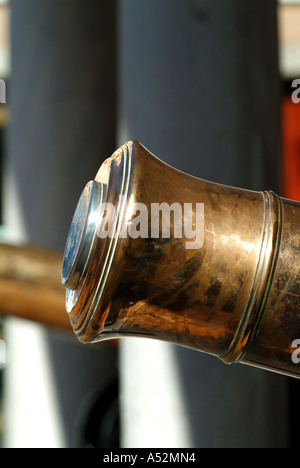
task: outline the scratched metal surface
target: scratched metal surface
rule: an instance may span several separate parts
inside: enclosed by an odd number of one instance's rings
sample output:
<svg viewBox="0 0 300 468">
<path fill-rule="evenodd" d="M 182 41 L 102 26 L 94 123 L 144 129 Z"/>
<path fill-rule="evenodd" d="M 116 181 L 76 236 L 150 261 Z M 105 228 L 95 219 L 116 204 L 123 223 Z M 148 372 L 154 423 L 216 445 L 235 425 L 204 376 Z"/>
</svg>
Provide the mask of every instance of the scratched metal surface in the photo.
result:
<svg viewBox="0 0 300 468">
<path fill-rule="evenodd" d="M 120 89 L 119 145 L 132 138 L 140 141 L 156 155 L 163 155 L 164 161 L 186 172 L 207 180 L 253 189 L 272 189 L 278 191 L 278 153 L 279 117 L 276 22 L 276 2 L 221 0 L 184 2 L 180 0 L 154 1 L 122 0 L 120 14 L 120 70 L 122 78 Z M 147 344 L 125 340 L 122 350 L 122 376 L 125 444 L 143 444 L 184 443 L 199 446 L 286 446 L 288 442 L 288 426 L 289 422 L 287 381 L 244 366 L 225 366 L 214 358 L 171 346 L 166 349 L 155 343 Z"/>
</svg>

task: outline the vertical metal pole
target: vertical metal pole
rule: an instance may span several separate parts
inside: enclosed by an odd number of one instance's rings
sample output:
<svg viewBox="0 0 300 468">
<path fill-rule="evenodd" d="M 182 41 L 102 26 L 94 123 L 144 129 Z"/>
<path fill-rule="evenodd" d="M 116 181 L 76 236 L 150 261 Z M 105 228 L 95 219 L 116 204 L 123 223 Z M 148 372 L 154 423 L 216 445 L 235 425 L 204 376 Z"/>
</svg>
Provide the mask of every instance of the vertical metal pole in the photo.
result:
<svg viewBox="0 0 300 468">
<path fill-rule="evenodd" d="M 279 118 L 279 83 L 277 54 L 276 1 L 202 0 L 143 0 L 121 0 L 119 14 L 120 31 L 119 94 L 120 98 L 119 127 L 119 144 L 131 138 L 139 140 L 155 154 L 179 169 L 208 180 L 251 189 L 278 189 L 280 135 Z M 243 366 L 227 366 L 210 357 L 188 350 L 159 343 L 135 339 L 122 342 L 121 354 L 122 409 L 123 447 L 281 447 L 288 445 L 287 379 Z"/>
<path fill-rule="evenodd" d="M 11 46 L 12 63 L 8 102 L 11 116 L 7 141 L 7 154 L 5 168 L 4 213 L 5 225 L 19 238 L 29 243 L 63 251 L 73 213 L 83 187 L 93 177 L 102 161 L 115 150 L 115 114 L 116 110 L 115 77 L 115 2 L 111 0 L 98 1 L 62 0 L 12 0 L 10 4 L 12 17 Z M 6 324 L 6 341 L 10 359 L 5 378 L 5 445 L 11 447 L 36 447 L 79 446 L 84 443 L 80 432 L 89 409 L 88 400 L 96 389 L 100 391 L 117 375 L 115 350 L 111 352 L 104 346 L 101 350 L 82 347 L 74 340 L 48 332 L 30 323 L 8 320 Z"/>
</svg>

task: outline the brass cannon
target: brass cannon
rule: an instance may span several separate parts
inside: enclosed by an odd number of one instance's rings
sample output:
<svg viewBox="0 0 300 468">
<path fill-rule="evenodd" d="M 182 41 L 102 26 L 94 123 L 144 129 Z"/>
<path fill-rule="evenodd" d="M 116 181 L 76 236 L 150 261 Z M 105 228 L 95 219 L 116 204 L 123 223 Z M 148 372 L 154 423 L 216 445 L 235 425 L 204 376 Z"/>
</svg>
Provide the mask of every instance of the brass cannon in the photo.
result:
<svg viewBox="0 0 300 468">
<path fill-rule="evenodd" d="M 187 175 L 162 162 L 138 142 L 128 142 L 103 163 L 95 177 L 84 189 L 75 212 L 66 245 L 62 270 L 62 282 L 66 289 L 66 307 L 73 330 L 79 340 L 88 343 L 126 336 L 139 336 L 163 340 L 215 355 L 226 363 L 240 362 L 296 377 L 300 376 L 299 356 L 300 352 L 300 293 L 299 248 L 300 205 L 268 191 L 257 192 L 216 184 Z"/>
</svg>

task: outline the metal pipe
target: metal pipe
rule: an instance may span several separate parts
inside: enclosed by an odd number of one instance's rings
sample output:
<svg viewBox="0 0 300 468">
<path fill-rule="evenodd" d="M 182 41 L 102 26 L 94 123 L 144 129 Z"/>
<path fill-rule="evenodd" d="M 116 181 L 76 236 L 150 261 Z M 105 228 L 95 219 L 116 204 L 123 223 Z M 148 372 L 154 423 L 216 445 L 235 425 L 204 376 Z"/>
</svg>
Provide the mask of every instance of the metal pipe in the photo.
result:
<svg viewBox="0 0 300 468">
<path fill-rule="evenodd" d="M 62 255 L 58 253 L 39 248 L 28 246 L 19 246 L 1 243 L 0 246 L 0 315 L 7 316 L 13 316 L 36 322 L 48 326 L 64 330 L 68 330 L 72 331 L 69 320 L 65 313 L 65 295 L 60 283 L 60 274 L 62 262 Z"/>
<path fill-rule="evenodd" d="M 300 339 L 299 307 L 300 303 L 299 246 L 300 204 L 284 199 L 270 191 L 257 192 L 216 184 L 187 175 L 167 165 L 153 155 L 138 142 L 130 142 L 117 150 L 100 168 L 94 180 L 85 187 L 77 207 L 66 244 L 62 272 L 62 282 L 66 288 L 66 307 L 73 330 L 79 340 L 87 343 L 125 336 L 141 336 L 163 340 L 212 354 L 227 363 L 241 362 L 296 377 L 300 376 L 300 368 L 293 359 L 296 340 Z M 154 217 L 153 209 L 161 208 Z"/>
</svg>

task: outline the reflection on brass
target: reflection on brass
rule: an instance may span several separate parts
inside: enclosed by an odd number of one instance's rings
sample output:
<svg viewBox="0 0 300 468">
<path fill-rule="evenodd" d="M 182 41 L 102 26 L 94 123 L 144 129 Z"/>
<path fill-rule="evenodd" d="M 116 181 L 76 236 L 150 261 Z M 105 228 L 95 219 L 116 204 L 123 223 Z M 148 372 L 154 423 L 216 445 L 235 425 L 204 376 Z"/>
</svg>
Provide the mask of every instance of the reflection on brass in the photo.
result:
<svg viewBox="0 0 300 468">
<path fill-rule="evenodd" d="M 100 168 L 95 178 L 84 190 L 74 217 L 66 245 L 61 280 L 66 288 L 66 307 L 74 332 L 80 341 L 88 343 L 125 336 L 149 337 L 174 343 L 215 355 L 227 363 L 241 362 L 293 376 L 300 377 L 300 365 L 291 357 L 298 355 L 294 340 L 300 340 L 300 295 L 299 248 L 300 204 L 284 199 L 269 191 L 255 192 L 216 184 L 187 175 L 163 163 L 137 142 L 129 142 L 116 151 Z M 137 202 L 147 207 L 151 224 L 151 207 L 155 204 L 190 204 L 193 208 L 193 227 L 196 228 L 196 206 L 204 203 L 204 238 L 197 248 L 186 248 L 191 239 L 178 235 L 178 217 L 171 216 L 171 236 L 163 237 L 163 221 L 161 221 L 159 238 L 151 235 L 141 237 L 128 235 L 139 213 L 132 208 Z M 107 211 L 100 213 L 103 203 L 110 203 L 116 207 L 109 235 L 103 235 L 108 225 Z"/>
<path fill-rule="evenodd" d="M 17 246 L 6 244 L 0 244 L 0 315 L 7 315 L 30 320 L 48 326 L 64 330 L 72 330 L 68 319 L 65 312 L 65 295 L 60 283 L 60 274 L 62 262 L 62 257 L 60 254 L 41 249 L 24 246 Z"/>
</svg>

